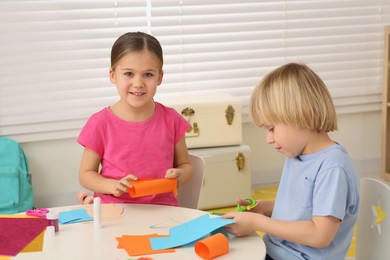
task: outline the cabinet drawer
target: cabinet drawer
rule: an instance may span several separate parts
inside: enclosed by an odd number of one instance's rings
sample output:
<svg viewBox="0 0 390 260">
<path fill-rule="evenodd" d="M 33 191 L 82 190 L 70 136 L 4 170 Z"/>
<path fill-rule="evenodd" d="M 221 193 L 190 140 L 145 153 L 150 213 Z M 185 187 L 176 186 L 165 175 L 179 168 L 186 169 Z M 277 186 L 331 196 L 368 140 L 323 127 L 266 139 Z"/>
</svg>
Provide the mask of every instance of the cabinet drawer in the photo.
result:
<svg viewBox="0 0 390 260">
<path fill-rule="evenodd" d="M 159 99 L 158 101 L 169 107 L 173 108 L 187 120 L 191 124 L 192 128 L 189 132 L 186 133 L 186 142 L 188 148 L 200 148 L 221 146 L 240 145 L 242 142 L 242 102 L 240 98 L 225 94 L 219 94 L 208 97 L 192 95 L 184 95 L 173 97 L 166 99 Z"/>
<path fill-rule="evenodd" d="M 189 152 L 202 157 L 205 162 L 204 176 L 198 206 L 199 209 L 207 209 L 227 207 L 236 205 L 238 199 L 252 196 L 251 177 L 250 147 L 246 145 L 238 145 L 236 146 L 218 147 L 214 148 L 196 149 L 190 149 Z"/>
</svg>

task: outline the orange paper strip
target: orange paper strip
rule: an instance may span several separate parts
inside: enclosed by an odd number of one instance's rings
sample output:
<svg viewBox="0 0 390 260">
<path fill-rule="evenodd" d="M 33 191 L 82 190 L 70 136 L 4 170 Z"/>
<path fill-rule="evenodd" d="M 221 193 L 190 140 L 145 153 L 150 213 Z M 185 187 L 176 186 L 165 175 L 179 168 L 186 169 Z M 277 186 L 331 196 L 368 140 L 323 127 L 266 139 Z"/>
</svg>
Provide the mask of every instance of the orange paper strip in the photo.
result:
<svg viewBox="0 0 390 260">
<path fill-rule="evenodd" d="M 129 188 L 128 192 L 131 197 L 138 197 L 157 194 L 171 192 L 176 196 L 177 196 L 177 180 L 175 179 L 167 179 L 163 178 L 165 179 L 140 179 L 136 181 L 130 181 L 132 186 L 133 187 Z"/>
<path fill-rule="evenodd" d="M 204 259 L 211 259 L 225 254 L 229 252 L 229 244 L 228 240 L 225 235 L 224 236 L 222 233 L 218 233 L 214 235 L 197 242 L 195 245 L 195 251 L 197 255 Z"/>
<path fill-rule="evenodd" d="M 150 234 L 148 235 L 123 235 L 122 237 L 118 237 L 116 238 L 118 242 L 117 248 L 124 249 L 125 249 L 129 256 L 136 256 L 149 254 L 166 253 L 171 252 L 175 252 L 175 249 L 153 250 L 149 239 L 152 237 L 162 237 L 165 235 Z"/>
</svg>

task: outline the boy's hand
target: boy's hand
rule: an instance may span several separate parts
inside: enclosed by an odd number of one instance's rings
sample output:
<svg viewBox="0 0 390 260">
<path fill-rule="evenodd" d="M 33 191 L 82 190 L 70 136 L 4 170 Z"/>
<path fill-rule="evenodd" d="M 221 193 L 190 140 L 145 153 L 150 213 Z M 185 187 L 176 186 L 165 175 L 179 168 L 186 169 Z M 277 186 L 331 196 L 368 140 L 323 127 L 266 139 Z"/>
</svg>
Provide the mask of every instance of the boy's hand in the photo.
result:
<svg viewBox="0 0 390 260">
<path fill-rule="evenodd" d="M 238 237 L 240 237 L 248 235 L 254 232 L 255 231 L 253 227 L 254 220 L 253 219 L 255 216 L 256 218 L 255 213 L 247 212 L 230 212 L 222 216 L 222 218 L 227 219 L 234 219 L 235 223 L 225 226 L 227 232 Z"/>
<path fill-rule="evenodd" d="M 261 204 L 260 201 L 255 201 L 257 202 L 255 206 L 249 210 L 247 211 L 261 214 L 264 214 L 264 212 L 260 204 Z M 251 201 L 247 200 L 246 200 L 239 198 L 237 201 L 238 204 L 242 206 L 246 206 L 251 204 Z"/>
</svg>

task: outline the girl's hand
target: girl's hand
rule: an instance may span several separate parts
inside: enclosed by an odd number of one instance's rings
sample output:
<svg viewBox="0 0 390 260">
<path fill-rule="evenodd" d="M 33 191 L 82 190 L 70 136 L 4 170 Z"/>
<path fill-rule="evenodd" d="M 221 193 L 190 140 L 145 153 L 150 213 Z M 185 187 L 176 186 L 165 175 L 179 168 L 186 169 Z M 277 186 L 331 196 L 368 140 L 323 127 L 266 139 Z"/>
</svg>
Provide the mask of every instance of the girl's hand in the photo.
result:
<svg viewBox="0 0 390 260">
<path fill-rule="evenodd" d="M 114 184 L 114 189 L 112 193 L 114 196 L 119 197 L 124 193 L 129 191 L 127 190 L 132 187 L 130 180 L 137 180 L 137 177 L 131 174 L 129 174 L 116 182 L 115 186 Z"/>
<path fill-rule="evenodd" d="M 171 168 L 166 171 L 165 178 L 171 179 L 176 178 L 178 182 L 178 186 L 181 182 L 181 180 L 182 170 L 177 168 Z"/>
</svg>

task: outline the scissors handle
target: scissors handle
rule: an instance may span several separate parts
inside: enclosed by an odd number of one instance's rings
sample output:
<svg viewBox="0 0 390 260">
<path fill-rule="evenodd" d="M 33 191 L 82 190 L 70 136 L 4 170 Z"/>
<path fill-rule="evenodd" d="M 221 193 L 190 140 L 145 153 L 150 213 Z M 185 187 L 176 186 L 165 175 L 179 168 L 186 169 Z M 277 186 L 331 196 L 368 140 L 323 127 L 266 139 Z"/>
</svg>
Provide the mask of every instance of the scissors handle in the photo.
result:
<svg viewBox="0 0 390 260">
<path fill-rule="evenodd" d="M 250 201 L 251 203 L 246 205 L 242 205 L 238 204 L 236 210 L 240 212 L 241 212 L 252 209 L 253 208 L 257 205 L 257 201 L 252 198 L 246 198 L 243 200 Z"/>
<path fill-rule="evenodd" d="M 41 218 L 45 218 L 47 214 L 49 211 L 48 209 L 44 208 L 36 208 L 38 209 L 28 210 L 26 211 L 26 215 L 39 217 Z"/>
</svg>

